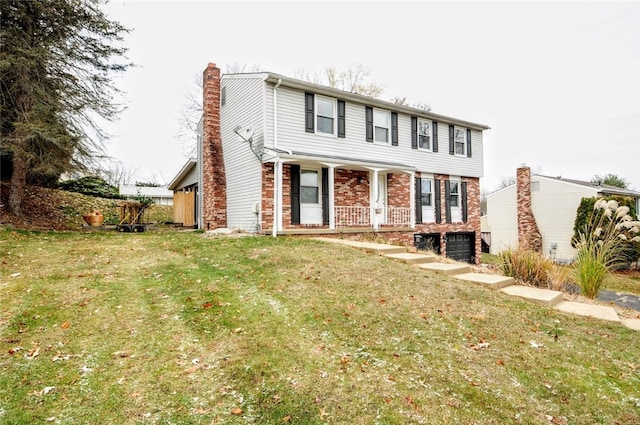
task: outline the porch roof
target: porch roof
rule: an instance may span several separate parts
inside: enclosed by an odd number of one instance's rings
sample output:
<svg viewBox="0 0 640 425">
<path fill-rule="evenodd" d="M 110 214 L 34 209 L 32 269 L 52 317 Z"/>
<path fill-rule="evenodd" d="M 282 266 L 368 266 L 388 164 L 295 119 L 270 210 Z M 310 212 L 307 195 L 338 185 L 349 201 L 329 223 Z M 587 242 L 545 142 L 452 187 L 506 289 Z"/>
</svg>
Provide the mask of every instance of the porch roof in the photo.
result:
<svg viewBox="0 0 640 425">
<path fill-rule="evenodd" d="M 269 148 L 268 150 L 273 152 L 278 155 L 267 158 L 263 162 L 274 162 L 276 157 L 287 163 L 298 163 L 300 164 L 319 163 L 337 168 L 344 168 L 356 170 L 371 170 L 376 169 L 380 171 L 389 171 L 416 172 L 416 167 L 404 164 L 391 162 L 369 160 L 365 159 L 316 154 L 297 151 L 288 151 L 276 148 Z"/>
</svg>

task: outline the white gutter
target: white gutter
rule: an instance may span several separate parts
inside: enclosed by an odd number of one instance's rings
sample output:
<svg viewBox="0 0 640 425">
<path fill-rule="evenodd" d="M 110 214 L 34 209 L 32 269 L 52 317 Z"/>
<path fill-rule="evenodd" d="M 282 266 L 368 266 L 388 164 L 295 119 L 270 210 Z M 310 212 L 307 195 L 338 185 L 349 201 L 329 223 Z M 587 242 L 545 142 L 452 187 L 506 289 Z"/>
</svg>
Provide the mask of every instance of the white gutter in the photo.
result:
<svg viewBox="0 0 640 425">
<path fill-rule="evenodd" d="M 280 206 L 278 201 L 280 192 L 279 188 L 280 180 L 279 175 L 281 166 L 279 156 L 274 163 L 274 171 L 273 169 L 274 177 L 273 182 L 274 186 L 273 205 L 272 222 L 273 220 L 272 237 L 277 237 L 277 232 L 279 224 L 279 213 L 278 213 Z M 278 137 L 277 128 L 277 90 L 283 81 L 279 78 L 277 83 L 273 89 L 273 143 L 274 149 L 277 149 L 277 143 Z"/>
</svg>

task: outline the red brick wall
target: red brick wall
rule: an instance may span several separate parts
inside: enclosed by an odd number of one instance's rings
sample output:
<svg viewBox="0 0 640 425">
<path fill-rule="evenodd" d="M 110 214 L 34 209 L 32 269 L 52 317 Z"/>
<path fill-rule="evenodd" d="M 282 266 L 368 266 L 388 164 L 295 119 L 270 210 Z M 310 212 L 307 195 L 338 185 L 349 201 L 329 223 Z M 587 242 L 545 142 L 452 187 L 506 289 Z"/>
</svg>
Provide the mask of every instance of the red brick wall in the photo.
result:
<svg viewBox="0 0 640 425">
<path fill-rule="evenodd" d="M 339 169 L 335 169 L 334 185 L 335 189 L 334 194 L 334 206 L 359 206 L 370 207 L 370 188 L 368 172 L 363 171 Z M 362 184 L 358 181 L 362 179 Z"/>
<path fill-rule="evenodd" d="M 466 223 L 445 223 L 445 189 L 443 181 L 449 179 L 449 175 L 442 175 L 436 174 L 433 178 L 441 180 L 440 189 L 441 202 L 440 204 L 442 223 L 430 223 L 416 224 L 415 229 L 415 233 L 438 233 L 441 235 L 440 248 L 442 254 L 446 254 L 446 233 L 453 232 L 475 232 L 475 253 L 476 263 L 480 265 L 481 259 L 481 238 L 480 215 L 480 187 L 478 178 L 468 178 L 464 177 L 460 180 L 467 183 L 467 208 L 468 214 Z M 413 234 L 411 234 L 411 240 L 406 242 L 413 245 Z"/>
<path fill-rule="evenodd" d="M 410 184 L 412 184 L 410 175 L 406 174 L 388 174 L 387 177 L 388 207 L 400 207 L 404 208 L 411 207 L 410 194 Z"/>
<path fill-rule="evenodd" d="M 274 163 L 264 163 L 262 166 L 262 192 L 261 215 L 261 228 L 265 231 L 273 229 L 274 217 L 274 207 L 273 203 L 274 193 Z"/>
<path fill-rule="evenodd" d="M 203 73 L 203 142 L 202 151 L 203 159 L 202 163 L 203 181 L 202 193 L 204 229 L 209 230 L 227 227 L 226 213 L 227 209 L 226 194 L 226 179 L 221 138 L 220 119 L 220 69 L 210 62 Z"/>
</svg>

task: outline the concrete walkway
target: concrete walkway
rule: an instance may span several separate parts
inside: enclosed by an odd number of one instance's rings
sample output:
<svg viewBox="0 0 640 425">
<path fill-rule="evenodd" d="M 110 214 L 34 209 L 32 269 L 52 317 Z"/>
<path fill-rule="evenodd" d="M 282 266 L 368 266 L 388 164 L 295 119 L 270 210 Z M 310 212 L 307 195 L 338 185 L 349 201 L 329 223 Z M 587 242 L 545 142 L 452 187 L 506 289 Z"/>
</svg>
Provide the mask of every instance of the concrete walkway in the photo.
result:
<svg viewBox="0 0 640 425">
<path fill-rule="evenodd" d="M 477 284 L 556 309 L 563 312 L 614 322 L 620 323 L 630 329 L 640 331 L 640 319 L 620 319 L 614 308 L 599 304 L 582 303 L 570 301 L 564 301 L 562 292 L 539 288 L 515 285 L 513 278 L 499 275 L 472 272 L 469 264 L 464 263 L 438 262 L 439 256 L 425 254 L 409 253 L 405 247 L 385 244 L 380 244 L 331 238 L 313 238 L 317 240 L 332 243 L 337 243 L 362 249 L 382 255 L 393 260 L 416 266 L 431 272 L 448 275 L 458 280 Z"/>
</svg>

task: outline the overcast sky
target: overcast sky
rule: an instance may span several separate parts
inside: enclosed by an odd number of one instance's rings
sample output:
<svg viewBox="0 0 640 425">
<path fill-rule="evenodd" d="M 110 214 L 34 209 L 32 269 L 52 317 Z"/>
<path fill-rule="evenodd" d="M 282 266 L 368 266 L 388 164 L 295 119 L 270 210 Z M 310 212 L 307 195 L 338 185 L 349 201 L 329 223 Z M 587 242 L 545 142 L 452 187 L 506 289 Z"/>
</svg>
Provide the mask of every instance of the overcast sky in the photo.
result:
<svg viewBox="0 0 640 425">
<path fill-rule="evenodd" d="M 433 112 L 491 126 L 484 136 L 484 177 L 481 181 L 482 190 L 492 191 L 524 162 L 539 174 L 589 180 L 596 174 L 616 173 L 640 191 L 640 1 L 566 2 L 455 2 L 390 2 L 338 1 L 254 2 L 117 0 L 104 7 L 109 17 L 133 30 L 127 37 L 130 60 L 139 65 L 117 79 L 118 86 L 126 92 L 127 111 L 109 129 L 114 136 L 107 146 L 109 154 L 124 167 L 137 171 L 137 179 L 168 183 L 186 162 L 185 147 L 176 137 L 185 95 L 210 61 L 215 63 L 223 70 L 235 64 L 294 77 L 298 71 L 320 71 L 329 64 L 344 69 L 364 64 L 371 71 L 371 79 L 385 87 L 384 101 L 399 96 L 431 106 Z"/>
</svg>

